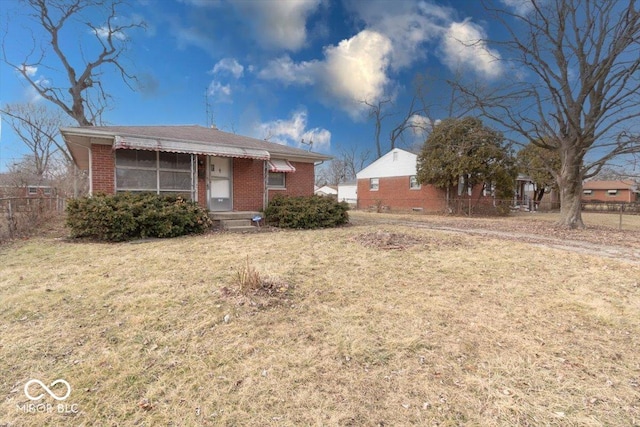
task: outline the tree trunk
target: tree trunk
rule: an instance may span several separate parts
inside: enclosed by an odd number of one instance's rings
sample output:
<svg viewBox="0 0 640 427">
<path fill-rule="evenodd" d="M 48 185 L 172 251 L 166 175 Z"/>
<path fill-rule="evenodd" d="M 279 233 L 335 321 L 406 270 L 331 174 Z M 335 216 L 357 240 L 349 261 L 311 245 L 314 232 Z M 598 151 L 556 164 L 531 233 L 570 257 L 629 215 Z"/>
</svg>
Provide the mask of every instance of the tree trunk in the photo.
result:
<svg viewBox="0 0 640 427">
<path fill-rule="evenodd" d="M 574 229 L 578 228 L 583 229 L 585 226 L 582 219 L 581 210 L 582 182 L 582 177 L 580 164 L 582 160 L 569 162 L 563 160 L 563 165 L 560 173 L 557 178 L 560 195 L 561 210 L 558 225 L 569 228 Z M 568 165 L 565 163 L 572 163 Z"/>
</svg>

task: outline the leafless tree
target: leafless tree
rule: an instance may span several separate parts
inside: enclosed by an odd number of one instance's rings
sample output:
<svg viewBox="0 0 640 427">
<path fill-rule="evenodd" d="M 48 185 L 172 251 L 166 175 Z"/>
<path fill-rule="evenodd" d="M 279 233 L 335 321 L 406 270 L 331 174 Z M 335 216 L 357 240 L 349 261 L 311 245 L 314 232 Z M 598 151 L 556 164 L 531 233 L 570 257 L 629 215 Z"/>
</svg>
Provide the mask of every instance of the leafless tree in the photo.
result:
<svg viewBox="0 0 640 427">
<path fill-rule="evenodd" d="M 59 129 L 64 122 L 62 113 L 58 110 L 53 111 L 43 104 L 9 104 L 0 109 L 3 117 L 16 135 L 28 148 L 32 172 L 40 181 L 49 170 L 50 162 L 58 153 L 67 160 L 71 162 L 71 157 L 64 146 L 59 140 Z"/>
<path fill-rule="evenodd" d="M 38 44 L 32 32 L 33 45 L 30 52 L 20 59 L 9 58 L 5 45 L 7 37 L 3 37 L 3 61 L 20 74 L 28 84 L 38 95 L 54 104 L 81 126 L 90 126 L 101 122 L 101 116 L 109 105 L 110 97 L 101 80 L 105 67 L 109 66 L 114 67 L 129 88 L 136 79 L 123 64 L 122 54 L 126 51 L 128 39 L 127 31 L 146 26 L 143 22 L 131 21 L 119 15 L 118 10 L 127 3 L 120 0 L 23 0 L 35 24 L 46 33 L 46 39 L 42 44 Z M 62 44 L 61 40 L 72 38 L 64 32 L 75 21 L 83 22 L 98 42 L 91 48 L 80 46 L 83 63 L 77 66 L 72 63 L 68 45 Z M 67 83 L 54 87 L 52 80 L 40 78 L 33 71 L 44 68 L 49 70 L 62 69 Z M 89 16 L 97 12 L 106 16 L 102 22 L 91 22 Z M 88 52 L 92 50 L 96 51 L 91 56 Z"/>
<path fill-rule="evenodd" d="M 370 150 L 359 150 L 353 146 L 349 148 L 342 148 L 337 150 L 338 154 L 333 160 L 324 164 L 318 171 L 316 179 L 316 185 L 335 185 L 356 179 L 356 173 L 363 169 L 369 159 L 371 154 Z"/>
<path fill-rule="evenodd" d="M 374 139 L 377 158 L 381 158 L 384 153 L 380 139 L 383 123 L 386 118 L 392 114 L 386 110 L 386 106 L 392 103 L 392 98 L 384 98 L 384 99 L 373 102 L 365 100 L 360 101 L 369 108 L 369 118 L 373 120 L 375 128 L 374 135 Z"/>
<path fill-rule="evenodd" d="M 502 125 L 505 129 L 522 137 L 527 141 L 560 153 L 561 165 L 557 178 L 561 201 L 561 217 L 558 224 L 571 228 L 584 228 L 581 213 L 582 180 L 598 173 L 607 163 L 619 156 L 637 154 L 640 150 L 639 140 L 632 127 L 640 115 L 640 13 L 636 8 L 636 1 L 543 0 L 531 0 L 529 10 L 514 12 L 509 9 L 485 4 L 486 8 L 500 21 L 509 33 L 508 40 L 493 43 L 515 71 L 511 81 L 498 86 L 484 87 L 458 86 L 484 115 Z"/>
<path fill-rule="evenodd" d="M 449 84 L 449 90 L 445 97 L 431 96 L 430 90 L 432 86 L 445 84 L 449 82 L 439 81 L 427 74 L 417 74 L 413 80 L 411 97 L 403 113 L 400 112 L 401 107 L 397 106 L 393 99 L 389 97 L 381 99 L 376 102 L 362 101 L 369 109 L 369 117 L 374 123 L 375 130 L 374 134 L 377 158 L 381 157 L 386 152 L 400 146 L 408 133 L 412 134 L 414 144 L 416 136 L 421 139 L 418 146 L 411 146 L 412 150 L 419 151 L 428 135 L 438 121 L 435 117 L 435 113 L 443 111 L 447 114 L 444 118 L 460 118 L 469 113 L 474 108 L 464 104 L 457 85 Z M 392 124 L 389 133 L 389 145 L 387 150 L 380 138 L 385 121 L 390 121 L 392 117 L 399 118 Z M 457 82 L 462 72 L 456 72 L 453 82 Z"/>
</svg>

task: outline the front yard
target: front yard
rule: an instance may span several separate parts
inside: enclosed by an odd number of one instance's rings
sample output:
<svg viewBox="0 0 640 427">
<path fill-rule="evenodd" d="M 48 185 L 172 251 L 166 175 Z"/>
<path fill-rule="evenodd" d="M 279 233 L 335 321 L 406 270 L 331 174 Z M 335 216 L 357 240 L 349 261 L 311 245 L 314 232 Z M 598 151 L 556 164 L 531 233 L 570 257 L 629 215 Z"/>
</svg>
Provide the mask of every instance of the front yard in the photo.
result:
<svg viewBox="0 0 640 427">
<path fill-rule="evenodd" d="M 640 265 L 478 235 L 464 235 L 397 224 L 376 224 L 361 220 L 361 225 L 321 231 L 276 231 L 248 235 L 216 233 L 193 237 L 114 244 L 72 242 L 51 235 L 0 246 L 0 396 L 0 426 L 79 425 L 271 426 L 318 425 L 631 425 L 640 422 L 640 317 Z M 56 379 L 66 379 L 73 391 L 62 404 L 46 393 L 33 412 L 23 387 L 32 378 L 49 385 Z M 247 261 L 279 287 L 271 293 L 238 295 L 235 279 Z M 38 385 L 30 386 L 31 396 L 44 392 Z M 65 389 L 58 384 L 51 390 L 59 396 Z"/>
</svg>

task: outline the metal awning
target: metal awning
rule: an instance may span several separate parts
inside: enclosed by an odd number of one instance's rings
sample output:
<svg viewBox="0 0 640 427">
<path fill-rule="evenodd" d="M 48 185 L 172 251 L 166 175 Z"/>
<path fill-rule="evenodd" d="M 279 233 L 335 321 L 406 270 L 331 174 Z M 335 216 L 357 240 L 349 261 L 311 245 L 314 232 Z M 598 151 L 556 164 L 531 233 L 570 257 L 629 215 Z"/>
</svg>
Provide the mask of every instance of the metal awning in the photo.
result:
<svg viewBox="0 0 640 427">
<path fill-rule="evenodd" d="M 278 159 L 271 159 L 267 162 L 269 163 L 269 172 L 295 172 L 296 170 L 294 166 L 286 160 Z"/>
<path fill-rule="evenodd" d="M 214 156 L 238 158 L 246 158 L 262 160 L 269 160 L 270 154 L 265 150 L 213 144 L 189 141 L 169 140 L 163 140 L 157 139 L 116 136 L 113 145 L 113 149 L 133 149 L 154 151 L 209 155 Z"/>
</svg>

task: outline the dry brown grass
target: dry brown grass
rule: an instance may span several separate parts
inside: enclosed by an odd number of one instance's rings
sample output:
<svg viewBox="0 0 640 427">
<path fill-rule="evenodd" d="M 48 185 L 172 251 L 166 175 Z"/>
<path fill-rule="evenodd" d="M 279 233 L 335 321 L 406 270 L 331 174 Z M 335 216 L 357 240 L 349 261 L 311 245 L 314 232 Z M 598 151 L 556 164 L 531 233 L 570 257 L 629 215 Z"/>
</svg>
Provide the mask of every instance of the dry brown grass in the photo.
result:
<svg viewBox="0 0 640 427">
<path fill-rule="evenodd" d="M 415 425 L 571 425 L 576 426 L 631 425 L 640 423 L 640 354 L 637 337 L 640 332 L 640 268 L 610 260 L 473 236 L 450 235 L 431 230 L 388 225 L 367 225 L 320 231 L 265 232 L 252 235 L 225 234 L 116 244 L 76 243 L 47 237 L 0 247 L 0 425 L 174 426 Z M 63 377 L 74 389 L 65 403 L 77 405 L 78 414 L 24 413 L 15 407 L 27 403 L 21 387 L 32 377 L 48 383 Z M 293 286 L 279 305 L 253 304 L 234 296 L 234 279 L 248 258 L 257 272 Z M 379 232 L 383 244 L 371 244 Z"/>
</svg>

